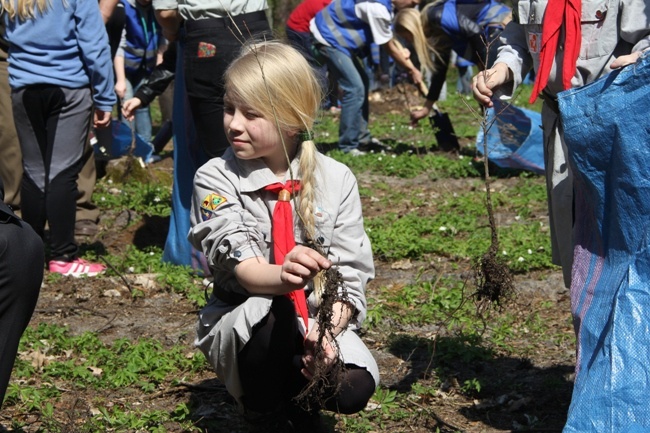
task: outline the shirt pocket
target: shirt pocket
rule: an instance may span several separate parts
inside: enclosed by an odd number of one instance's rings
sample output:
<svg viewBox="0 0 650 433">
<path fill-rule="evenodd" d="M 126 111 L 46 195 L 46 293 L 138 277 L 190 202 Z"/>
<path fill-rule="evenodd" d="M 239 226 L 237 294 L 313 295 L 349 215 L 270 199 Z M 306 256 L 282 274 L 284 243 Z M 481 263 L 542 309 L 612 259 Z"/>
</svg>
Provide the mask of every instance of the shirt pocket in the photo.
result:
<svg viewBox="0 0 650 433">
<path fill-rule="evenodd" d="M 263 240 L 263 245 L 259 245 L 263 249 L 263 253 L 266 257 L 270 257 L 273 246 L 272 241 L 272 226 L 271 222 L 267 219 L 261 218 L 257 218 L 257 228 Z"/>
<path fill-rule="evenodd" d="M 580 54 L 580 59 L 588 59 L 597 58 L 610 55 L 614 50 L 618 41 L 617 15 L 615 5 L 610 7 L 610 1 L 605 0 L 595 1 L 596 2 L 582 1 L 581 27 L 582 39 Z"/>
<path fill-rule="evenodd" d="M 317 247 L 322 249 L 320 252 L 324 254 L 326 257 L 332 244 L 334 235 L 334 228 L 335 222 L 332 216 L 321 208 L 322 207 L 317 206 L 314 211 L 315 227 L 315 237 L 314 241 Z"/>
</svg>

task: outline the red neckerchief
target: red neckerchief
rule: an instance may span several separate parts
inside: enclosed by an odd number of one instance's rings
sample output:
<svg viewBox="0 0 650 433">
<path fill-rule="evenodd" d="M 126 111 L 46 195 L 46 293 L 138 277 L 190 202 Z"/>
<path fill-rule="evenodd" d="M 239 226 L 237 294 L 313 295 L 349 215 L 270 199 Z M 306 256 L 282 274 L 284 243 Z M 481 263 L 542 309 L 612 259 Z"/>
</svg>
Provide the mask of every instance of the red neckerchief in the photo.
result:
<svg viewBox="0 0 650 433">
<path fill-rule="evenodd" d="M 572 79 L 576 71 L 576 65 L 581 43 L 581 0 L 549 0 L 545 12 L 542 28 L 542 44 L 540 52 L 540 62 L 533 90 L 530 99 L 530 103 L 534 102 L 546 86 L 555 57 L 559 41 L 560 30 L 563 25 L 565 29 L 564 52 L 562 78 L 564 89 L 570 88 Z"/>
<path fill-rule="evenodd" d="M 278 199 L 273 212 L 272 228 L 273 248 L 275 264 L 283 264 L 285 256 L 295 245 L 292 209 L 290 201 L 291 195 L 296 193 L 300 188 L 299 181 L 293 181 L 289 180 L 284 184 L 280 183 L 276 183 L 266 186 L 264 189 L 278 194 Z M 294 303 L 295 308 L 297 312 L 302 318 L 305 325 L 305 329 L 308 330 L 308 311 L 304 289 L 298 289 L 286 294 Z"/>
</svg>

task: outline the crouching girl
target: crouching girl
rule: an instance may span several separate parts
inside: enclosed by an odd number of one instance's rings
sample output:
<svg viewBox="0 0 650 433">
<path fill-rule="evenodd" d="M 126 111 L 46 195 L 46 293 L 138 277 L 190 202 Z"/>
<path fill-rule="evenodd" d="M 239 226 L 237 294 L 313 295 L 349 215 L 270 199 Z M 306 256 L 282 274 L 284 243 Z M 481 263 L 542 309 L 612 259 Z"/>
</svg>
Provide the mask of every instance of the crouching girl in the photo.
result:
<svg viewBox="0 0 650 433">
<path fill-rule="evenodd" d="M 311 138 L 312 127 L 321 102 L 321 90 L 310 66 L 298 51 L 278 41 L 247 45 L 225 73 L 226 89 L 224 123 L 230 147 L 222 157 L 213 159 L 198 170 L 195 177 L 189 240 L 206 255 L 214 278 L 213 291 L 208 305 L 201 311 L 196 344 L 203 351 L 231 395 L 236 399 L 249 421 L 257 421 L 271 430 L 310 432 L 322 431 L 319 408 L 348 414 L 363 410 L 379 382 L 378 368 L 370 352 L 354 331 L 360 327 L 366 314 L 365 286 L 375 274 L 370 244 L 364 229 L 361 205 L 356 179 L 347 167 L 318 152 Z M 318 381 L 322 398 L 306 402 L 295 400 L 321 365 L 344 367 L 341 373 Z M 337 276 L 333 305 L 328 321 L 318 320 L 327 287 L 319 284 L 325 271 Z M 319 340 L 319 327 L 324 325 L 332 331 Z"/>
</svg>

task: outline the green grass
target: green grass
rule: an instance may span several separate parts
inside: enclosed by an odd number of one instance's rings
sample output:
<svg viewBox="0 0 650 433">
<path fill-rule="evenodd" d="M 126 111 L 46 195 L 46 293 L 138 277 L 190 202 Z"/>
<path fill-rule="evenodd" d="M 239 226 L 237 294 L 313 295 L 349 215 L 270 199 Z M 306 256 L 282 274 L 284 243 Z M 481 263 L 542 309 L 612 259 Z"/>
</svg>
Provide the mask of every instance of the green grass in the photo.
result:
<svg viewBox="0 0 650 433">
<path fill-rule="evenodd" d="M 442 194 L 439 199 L 420 210 L 410 206 L 411 211 L 405 215 L 388 212 L 379 216 L 365 219 L 366 227 L 376 258 L 384 260 L 413 259 L 421 259 L 431 254 L 456 260 L 477 257 L 486 250 L 490 242 L 490 232 L 483 195 L 474 191 L 463 193 Z M 544 185 L 525 182 L 521 186 L 505 193 L 495 193 L 493 197 L 497 208 L 503 207 L 516 215 L 511 223 L 499 225 L 499 232 L 502 254 L 508 258 L 508 264 L 513 271 L 526 272 L 538 269 L 548 269 L 553 267 L 550 260 L 550 241 L 545 226 L 545 221 L 536 217 L 541 210 L 545 199 Z"/>
<path fill-rule="evenodd" d="M 71 335 L 66 327 L 41 323 L 34 327 L 28 328 L 23 336 L 20 349 L 22 353 L 40 354 L 47 360 L 39 369 L 27 361 L 17 360 L 14 370 L 14 380 L 27 380 L 36 375 L 40 376 L 41 387 L 26 387 L 13 384 L 9 387 L 6 398 L 6 405 L 16 405 L 29 412 L 34 411 L 52 415 L 50 406 L 62 393 L 57 384 L 65 383 L 65 388 L 81 393 L 89 389 L 114 395 L 129 389 L 141 396 L 150 395 L 162 388 L 172 386 L 184 375 L 197 373 L 206 369 L 203 355 L 181 345 L 164 347 L 161 341 L 148 338 L 132 341 L 122 338 L 108 344 L 103 342 L 93 333 L 86 332 L 80 335 Z M 97 401 L 98 412 L 85 427 L 90 431 L 106 431 L 111 428 L 121 431 L 160 431 L 159 423 L 176 419 L 177 414 L 164 411 L 139 411 L 136 405 L 125 403 L 123 408 L 108 401 Z M 51 419 L 46 431 L 58 431 L 63 427 Z"/>
</svg>

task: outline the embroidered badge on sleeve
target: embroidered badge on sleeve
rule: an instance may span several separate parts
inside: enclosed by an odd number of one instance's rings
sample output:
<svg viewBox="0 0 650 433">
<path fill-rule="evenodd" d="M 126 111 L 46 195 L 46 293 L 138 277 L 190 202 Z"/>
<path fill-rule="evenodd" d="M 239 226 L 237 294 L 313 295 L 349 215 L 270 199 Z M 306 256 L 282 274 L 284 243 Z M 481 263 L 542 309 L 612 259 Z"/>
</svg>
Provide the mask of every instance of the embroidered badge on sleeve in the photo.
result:
<svg viewBox="0 0 650 433">
<path fill-rule="evenodd" d="M 215 210 L 221 205 L 227 201 L 226 198 L 215 193 L 210 193 L 203 199 L 200 210 L 203 221 L 207 221 L 215 216 Z"/>
</svg>

